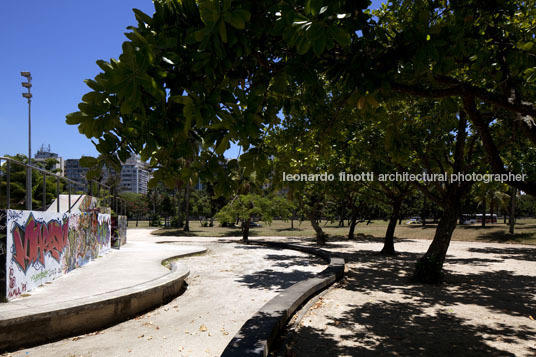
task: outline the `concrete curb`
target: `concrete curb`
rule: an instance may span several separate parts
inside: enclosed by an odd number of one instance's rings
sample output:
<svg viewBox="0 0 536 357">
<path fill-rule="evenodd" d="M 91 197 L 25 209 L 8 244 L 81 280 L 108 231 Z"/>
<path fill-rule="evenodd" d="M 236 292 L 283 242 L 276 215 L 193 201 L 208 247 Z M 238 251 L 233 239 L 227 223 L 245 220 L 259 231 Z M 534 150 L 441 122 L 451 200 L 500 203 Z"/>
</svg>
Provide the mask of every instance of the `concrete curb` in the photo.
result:
<svg viewBox="0 0 536 357">
<path fill-rule="evenodd" d="M 296 250 L 316 255 L 329 262 L 329 266 L 315 277 L 304 280 L 293 285 L 280 293 L 269 301 L 254 315 L 244 324 L 222 353 L 221 357 L 246 356 L 268 356 L 271 346 L 276 338 L 286 326 L 288 320 L 301 305 L 315 294 L 342 278 L 344 274 L 345 262 L 342 258 L 333 257 L 326 251 L 315 248 L 276 242 L 249 242 L 249 244 L 255 244 L 279 248 Z"/>
<path fill-rule="evenodd" d="M 170 301 L 180 294 L 185 279 L 190 273 L 186 266 L 172 262 L 171 271 L 155 279 L 133 286 L 84 298 L 21 310 L 14 311 L 2 314 L 0 322 L 0 351 L 11 350 L 24 346 L 28 347 L 75 335 L 79 335 L 107 327 L 126 320 L 140 313 Z"/>
</svg>

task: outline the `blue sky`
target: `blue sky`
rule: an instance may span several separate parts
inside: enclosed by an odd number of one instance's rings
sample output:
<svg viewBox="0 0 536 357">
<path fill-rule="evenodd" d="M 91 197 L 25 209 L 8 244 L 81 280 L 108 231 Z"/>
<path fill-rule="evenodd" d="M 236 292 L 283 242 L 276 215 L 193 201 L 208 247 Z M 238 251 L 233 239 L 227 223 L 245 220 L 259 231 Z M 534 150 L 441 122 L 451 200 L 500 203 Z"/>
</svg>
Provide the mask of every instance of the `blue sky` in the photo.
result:
<svg viewBox="0 0 536 357">
<path fill-rule="evenodd" d="M 149 14 L 153 14 L 152 0 L 94 0 L 90 1 L 68 0 L 25 0 L 0 2 L 0 12 L 3 16 L 0 26 L 2 53 L 0 57 L 0 126 L 1 130 L 0 155 L 28 154 L 28 104 L 21 94 L 24 90 L 20 84 L 26 79 L 20 76 L 20 71 L 30 71 L 32 75 L 32 156 L 42 144 L 50 145 L 52 150 L 64 158 L 78 158 L 83 155 L 93 156 L 97 154 L 91 141 L 79 133 L 77 127 L 65 124 L 65 115 L 75 111 L 83 95 L 90 90 L 82 80 L 93 77 L 101 71 L 95 62 L 99 59 L 108 60 L 119 56 L 127 26 L 137 24 L 131 8 L 137 8 Z M 237 149 L 233 147 L 225 156 L 236 157 Z M 379 4 L 376 0 L 373 7 Z"/>
</svg>

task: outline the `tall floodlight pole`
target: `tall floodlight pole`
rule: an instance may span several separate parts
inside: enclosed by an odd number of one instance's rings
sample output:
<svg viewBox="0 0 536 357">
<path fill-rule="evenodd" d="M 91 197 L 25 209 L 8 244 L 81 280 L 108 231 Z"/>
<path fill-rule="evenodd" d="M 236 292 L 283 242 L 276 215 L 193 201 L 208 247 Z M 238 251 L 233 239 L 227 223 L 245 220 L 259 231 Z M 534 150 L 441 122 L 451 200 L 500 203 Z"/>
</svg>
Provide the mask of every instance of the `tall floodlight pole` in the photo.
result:
<svg viewBox="0 0 536 357">
<path fill-rule="evenodd" d="M 28 93 L 22 93 L 22 96 L 28 100 L 28 165 L 31 165 L 31 110 L 31 101 L 32 95 L 30 90 L 32 86 L 31 82 L 32 78 L 30 72 L 21 72 L 21 76 L 26 77 L 27 82 L 22 82 L 22 86 L 28 89 Z M 29 166 L 27 169 L 26 190 L 26 210 L 32 210 L 32 170 Z"/>
</svg>

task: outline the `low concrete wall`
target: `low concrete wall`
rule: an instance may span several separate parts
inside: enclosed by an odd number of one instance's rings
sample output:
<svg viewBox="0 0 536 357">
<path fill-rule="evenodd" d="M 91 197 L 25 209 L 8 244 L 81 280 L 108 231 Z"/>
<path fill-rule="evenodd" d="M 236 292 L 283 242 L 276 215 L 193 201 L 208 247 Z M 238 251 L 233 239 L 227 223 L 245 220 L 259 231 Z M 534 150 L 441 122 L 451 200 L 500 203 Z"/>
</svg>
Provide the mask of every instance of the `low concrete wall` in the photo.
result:
<svg viewBox="0 0 536 357">
<path fill-rule="evenodd" d="M 0 300 L 5 299 L 6 295 L 6 258 L 7 252 L 6 245 L 7 233 L 6 210 L 0 210 Z"/>
<path fill-rule="evenodd" d="M 314 295 L 344 276 L 345 259 L 333 257 L 328 252 L 314 248 L 276 242 L 250 242 L 250 244 L 256 244 L 285 249 L 292 249 L 316 255 L 329 262 L 329 266 L 315 277 L 299 282 L 286 289 L 269 301 L 254 315 L 245 323 L 227 346 L 221 356 L 225 357 L 242 356 L 268 356 L 272 345 L 274 341 L 284 328 L 290 318 L 299 307 Z"/>
<path fill-rule="evenodd" d="M 128 223 L 127 216 L 119 215 L 118 216 L 112 215 L 111 219 L 112 229 L 112 246 L 118 248 L 123 245 L 127 243 L 127 231 Z"/>
<path fill-rule="evenodd" d="M 185 279 L 188 275 L 189 271 L 186 266 L 172 263 L 172 269 L 169 273 L 157 279 L 131 287 L 100 295 L 57 304 L 51 304 L 41 307 L 15 312 L 0 319 L 0 353 L 7 350 L 14 350 L 20 347 L 28 347 L 71 336 L 78 335 L 104 328 L 133 317 L 140 313 L 170 301 L 180 294 Z"/>
<path fill-rule="evenodd" d="M 63 213 L 13 210 L 6 210 L 6 229 L 6 253 L 4 278 L 5 295 L 8 300 L 16 298 L 38 286 L 57 278 L 89 262 L 110 249 L 111 225 L 110 215 L 95 212 Z"/>
</svg>

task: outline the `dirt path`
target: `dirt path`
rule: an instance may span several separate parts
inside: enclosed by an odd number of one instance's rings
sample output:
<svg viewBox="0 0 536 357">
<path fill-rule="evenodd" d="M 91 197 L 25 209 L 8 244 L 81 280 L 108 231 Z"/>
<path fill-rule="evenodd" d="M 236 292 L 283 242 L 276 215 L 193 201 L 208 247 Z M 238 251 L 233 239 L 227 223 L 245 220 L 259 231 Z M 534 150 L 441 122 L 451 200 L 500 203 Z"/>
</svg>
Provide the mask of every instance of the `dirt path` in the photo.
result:
<svg viewBox="0 0 536 357">
<path fill-rule="evenodd" d="M 186 292 L 168 304 L 137 318 L 98 332 L 67 339 L 45 345 L 19 351 L 10 355 L 14 356 L 181 356 L 219 356 L 227 344 L 245 321 L 270 299 L 283 289 L 324 269 L 326 264 L 321 260 L 295 251 L 269 249 L 257 246 L 247 246 L 235 243 L 218 243 L 217 239 L 203 238 L 177 238 L 181 245 L 202 245 L 210 250 L 204 255 L 183 258 L 179 260 L 191 269 Z M 151 237 L 155 240 L 172 240 L 172 238 Z"/>
<path fill-rule="evenodd" d="M 290 332 L 290 356 L 453 356 L 536 356 L 536 249 L 532 246 L 491 244 L 462 242 L 452 242 L 445 267 L 448 272 L 446 283 L 441 286 L 426 286 L 409 284 L 407 279 L 418 256 L 425 252 L 430 241 L 406 241 L 396 243 L 396 248 L 400 253 L 396 258 L 384 258 L 377 255 L 382 245 L 373 241 L 351 242 L 337 242 L 337 247 L 331 250 L 339 252 L 347 261 L 349 270 L 346 278 L 330 290 L 309 309 L 294 331 Z"/>
</svg>

